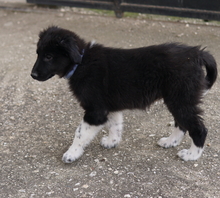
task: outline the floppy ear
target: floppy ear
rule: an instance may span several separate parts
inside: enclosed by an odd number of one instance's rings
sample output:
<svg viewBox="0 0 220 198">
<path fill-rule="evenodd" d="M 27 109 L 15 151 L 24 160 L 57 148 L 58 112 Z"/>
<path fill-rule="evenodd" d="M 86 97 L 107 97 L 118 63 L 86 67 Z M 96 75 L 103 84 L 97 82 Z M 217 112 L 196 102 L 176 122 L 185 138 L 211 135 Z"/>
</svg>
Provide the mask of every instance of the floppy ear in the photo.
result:
<svg viewBox="0 0 220 198">
<path fill-rule="evenodd" d="M 60 43 L 63 48 L 64 46 L 64 48 L 68 55 L 74 63 L 81 63 L 82 57 L 82 56 L 79 51 L 79 47 L 78 47 L 76 42 L 75 40 L 71 38 L 71 39 L 66 40 L 62 40 Z"/>
</svg>

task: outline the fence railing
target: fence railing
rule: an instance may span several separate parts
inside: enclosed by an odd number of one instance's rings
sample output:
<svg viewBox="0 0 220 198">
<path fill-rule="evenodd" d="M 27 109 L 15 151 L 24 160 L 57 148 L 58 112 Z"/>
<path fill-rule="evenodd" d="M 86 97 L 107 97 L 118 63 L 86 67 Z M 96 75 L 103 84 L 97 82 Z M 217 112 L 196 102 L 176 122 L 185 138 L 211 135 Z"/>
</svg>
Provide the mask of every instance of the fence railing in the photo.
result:
<svg viewBox="0 0 220 198">
<path fill-rule="evenodd" d="M 183 17 L 198 18 L 208 20 L 220 20 L 220 0 L 27 0 L 28 3 L 40 4 L 49 5 L 66 6 L 87 8 L 104 9 L 109 10 L 113 10 L 118 18 L 122 17 L 124 12 L 133 12 L 153 14 L 163 15 L 178 16 Z"/>
</svg>

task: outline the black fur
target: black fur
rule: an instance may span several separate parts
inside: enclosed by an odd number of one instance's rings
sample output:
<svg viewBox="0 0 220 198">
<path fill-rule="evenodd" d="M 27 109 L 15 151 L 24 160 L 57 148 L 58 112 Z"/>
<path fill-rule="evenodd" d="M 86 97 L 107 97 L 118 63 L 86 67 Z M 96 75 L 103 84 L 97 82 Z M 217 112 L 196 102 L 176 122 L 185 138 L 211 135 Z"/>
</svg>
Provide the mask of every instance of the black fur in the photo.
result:
<svg viewBox="0 0 220 198">
<path fill-rule="evenodd" d="M 217 77 L 217 68 L 216 63 L 212 55 L 198 46 L 193 47 L 181 44 L 174 43 L 170 43 L 134 49 L 118 49 L 106 47 L 99 44 L 95 44 L 87 43 L 74 33 L 70 31 L 56 27 L 51 27 L 41 32 L 37 48 L 38 57 L 32 71 L 32 77 L 43 82 L 56 74 L 63 78 L 69 72 L 74 65 L 79 64 L 76 70 L 69 80 L 70 87 L 74 94 L 85 111 L 84 120 L 91 125 L 97 125 L 104 124 L 107 120 L 109 112 L 127 109 L 145 109 L 151 105 L 155 101 L 163 98 L 165 103 L 175 120 L 176 126 L 178 126 L 184 131 L 188 131 L 196 146 L 203 147 L 206 137 L 207 131 L 200 116 L 202 111 L 198 106 L 201 100 L 204 91 L 211 88 Z M 207 72 L 206 77 L 202 67 L 204 66 Z"/>
</svg>

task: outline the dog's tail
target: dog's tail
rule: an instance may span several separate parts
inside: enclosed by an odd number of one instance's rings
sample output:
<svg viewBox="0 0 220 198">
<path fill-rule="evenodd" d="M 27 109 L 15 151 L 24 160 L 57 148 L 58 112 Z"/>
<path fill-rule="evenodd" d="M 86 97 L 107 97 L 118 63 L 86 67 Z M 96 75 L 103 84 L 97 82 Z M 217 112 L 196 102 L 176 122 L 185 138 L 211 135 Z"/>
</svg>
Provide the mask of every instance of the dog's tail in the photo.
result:
<svg viewBox="0 0 220 198">
<path fill-rule="evenodd" d="M 215 60 L 213 56 L 208 52 L 203 49 L 202 52 L 202 65 L 204 65 L 206 69 L 206 73 L 207 73 L 205 78 L 207 83 L 207 85 L 206 89 L 210 89 L 215 82 L 217 78 L 218 73 L 217 69 L 217 65 Z"/>
</svg>

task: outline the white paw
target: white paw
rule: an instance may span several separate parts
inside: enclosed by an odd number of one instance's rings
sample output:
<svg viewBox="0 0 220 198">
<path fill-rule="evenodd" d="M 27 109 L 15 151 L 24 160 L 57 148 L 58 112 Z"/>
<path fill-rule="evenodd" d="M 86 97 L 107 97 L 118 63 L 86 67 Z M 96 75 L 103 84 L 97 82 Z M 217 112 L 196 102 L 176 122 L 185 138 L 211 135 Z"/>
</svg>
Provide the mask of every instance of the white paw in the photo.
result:
<svg viewBox="0 0 220 198">
<path fill-rule="evenodd" d="M 174 147 L 180 144 L 181 141 L 178 141 L 178 140 L 167 137 L 163 137 L 165 138 L 161 138 L 157 143 L 158 145 L 165 148 Z"/>
<path fill-rule="evenodd" d="M 156 143 L 160 146 L 165 148 L 174 147 L 180 144 L 184 136 L 184 132 L 182 130 L 181 131 L 179 127 L 175 127 L 174 130 L 170 136 L 168 137 L 161 138 L 161 139 Z"/>
<path fill-rule="evenodd" d="M 190 150 L 184 149 L 182 150 L 177 153 L 178 156 L 185 161 L 193 160 L 197 160 L 202 154 L 203 150 L 202 148 L 197 148 L 196 150 L 188 149 Z"/>
<path fill-rule="evenodd" d="M 118 144 L 120 141 L 121 140 L 109 138 L 108 136 L 104 137 L 103 137 L 101 141 L 101 145 L 105 148 L 110 149 L 111 148 L 115 148 Z"/>
<path fill-rule="evenodd" d="M 68 151 L 63 154 L 62 161 L 65 163 L 71 163 L 75 161 L 81 156 L 82 156 L 82 155 L 84 151 L 82 147 L 78 147 L 80 148 L 74 148 L 76 149 L 72 148 L 68 149 Z"/>
</svg>

